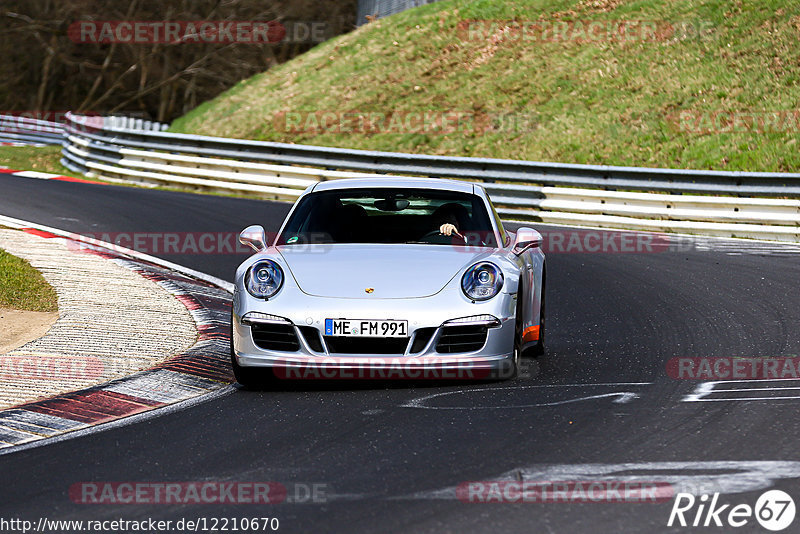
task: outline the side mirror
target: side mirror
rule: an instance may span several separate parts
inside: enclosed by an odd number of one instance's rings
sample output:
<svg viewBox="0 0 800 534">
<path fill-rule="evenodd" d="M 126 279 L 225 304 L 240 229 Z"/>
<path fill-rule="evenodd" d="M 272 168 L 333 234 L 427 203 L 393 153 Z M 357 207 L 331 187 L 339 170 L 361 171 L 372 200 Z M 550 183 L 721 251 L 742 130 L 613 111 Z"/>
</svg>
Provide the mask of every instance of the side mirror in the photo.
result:
<svg viewBox="0 0 800 534">
<path fill-rule="evenodd" d="M 239 242 L 252 248 L 258 253 L 266 248 L 265 232 L 263 227 L 259 225 L 253 225 L 244 229 L 239 236 Z"/>
<path fill-rule="evenodd" d="M 533 248 L 541 246 L 543 239 L 541 234 L 536 230 L 526 227 L 521 227 L 516 232 L 514 245 L 512 250 L 516 255 L 520 255 L 530 248 Z"/>
</svg>

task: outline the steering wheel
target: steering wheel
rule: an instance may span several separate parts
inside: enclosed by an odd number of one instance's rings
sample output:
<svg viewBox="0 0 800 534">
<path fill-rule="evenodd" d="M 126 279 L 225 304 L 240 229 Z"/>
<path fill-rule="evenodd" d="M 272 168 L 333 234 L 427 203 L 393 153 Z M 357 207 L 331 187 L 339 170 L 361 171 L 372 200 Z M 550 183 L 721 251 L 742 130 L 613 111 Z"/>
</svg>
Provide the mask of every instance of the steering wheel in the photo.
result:
<svg viewBox="0 0 800 534">
<path fill-rule="evenodd" d="M 429 232 L 422 236 L 419 240 L 422 241 L 428 241 L 432 243 L 449 244 L 459 236 L 454 235 L 448 236 L 443 234 L 437 229 Z"/>
</svg>

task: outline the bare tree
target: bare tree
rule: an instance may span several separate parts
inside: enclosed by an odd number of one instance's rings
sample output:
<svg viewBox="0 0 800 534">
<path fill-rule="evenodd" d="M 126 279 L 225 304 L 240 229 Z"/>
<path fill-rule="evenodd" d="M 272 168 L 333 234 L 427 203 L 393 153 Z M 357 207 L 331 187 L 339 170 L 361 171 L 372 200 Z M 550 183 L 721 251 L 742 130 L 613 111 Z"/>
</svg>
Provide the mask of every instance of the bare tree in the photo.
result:
<svg viewBox="0 0 800 534">
<path fill-rule="evenodd" d="M 180 0 L 169 2 L 157 0 L 4 0 L 0 12 L 0 50 L 4 59 L 0 65 L 0 110 L 75 110 L 83 112 L 136 114 L 161 121 L 169 121 L 245 79 L 306 51 L 318 43 L 309 41 L 299 42 L 288 37 L 271 43 L 147 42 L 79 42 L 70 33 L 70 25 L 80 21 L 276 21 L 290 30 L 315 22 L 325 24 L 327 38 L 350 30 L 354 27 L 356 1 L 314 0 Z"/>
</svg>

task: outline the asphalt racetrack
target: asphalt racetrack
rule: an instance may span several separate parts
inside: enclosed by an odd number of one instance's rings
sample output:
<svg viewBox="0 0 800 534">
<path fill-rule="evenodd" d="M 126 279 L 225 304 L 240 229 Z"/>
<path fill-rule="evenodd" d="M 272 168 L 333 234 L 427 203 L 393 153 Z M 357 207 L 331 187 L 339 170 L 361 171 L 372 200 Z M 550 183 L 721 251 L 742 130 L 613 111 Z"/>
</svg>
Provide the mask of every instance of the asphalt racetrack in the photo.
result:
<svg viewBox="0 0 800 534">
<path fill-rule="evenodd" d="M 277 517 L 281 532 L 634 532 L 691 530 L 667 525 L 675 498 L 654 502 L 482 502 L 457 491 L 464 483 L 479 481 L 645 481 L 666 483 L 675 491 L 720 493 L 718 502 L 753 505 L 766 489 L 781 489 L 800 499 L 800 427 L 797 423 L 800 391 L 794 380 L 714 383 L 670 377 L 668 362 L 674 358 L 797 356 L 800 352 L 800 255 L 741 242 L 737 245 L 693 245 L 639 252 L 548 252 L 547 354 L 528 362 L 521 378 L 499 383 L 368 384 L 322 384 L 254 392 L 241 390 L 188 409 L 77 438 L 0 456 L 0 517 L 90 520 Z M 80 233 L 236 233 L 251 223 L 275 232 L 289 204 L 124 187 L 28 179 L 0 174 L 0 214 Z M 279 482 L 289 490 L 289 502 L 271 505 L 241 504 L 83 504 L 70 499 L 70 487 L 81 482 Z M 229 281 L 243 256 L 229 253 L 154 254 Z M 738 532 L 766 532 L 752 517 Z M 576 231 L 533 225 L 549 232 Z M 308 498 L 308 488 L 317 488 L 317 498 Z M 694 521 L 696 506 L 686 518 Z"/>
</svg>

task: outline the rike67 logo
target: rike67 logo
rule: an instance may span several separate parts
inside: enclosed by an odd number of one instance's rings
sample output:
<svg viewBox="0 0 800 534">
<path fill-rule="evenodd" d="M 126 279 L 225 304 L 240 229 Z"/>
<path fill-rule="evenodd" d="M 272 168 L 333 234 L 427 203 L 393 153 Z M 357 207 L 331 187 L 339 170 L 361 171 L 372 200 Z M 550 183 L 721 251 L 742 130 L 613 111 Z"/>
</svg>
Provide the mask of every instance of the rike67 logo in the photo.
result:
<svg viewBox="0 0 800 534">
<path fill-rule="evenodd" d="M 667 526 L 718 527 L 726 526 L 736 528 L 754 524 L 754 520 L 764 528 L 771 531 L 782 531 L 793 523 L 796 511 L 794 502 L 791 496 L 781 490 L 770 490 L 760 495 L 754 506 L 745 503 L 733 504 L 720 502 L 720 494 L 715 492 L 711 498 L 705 493 L 698 498 L 688 493 L 678 493 L 670 514 Z"/>
</svg>

